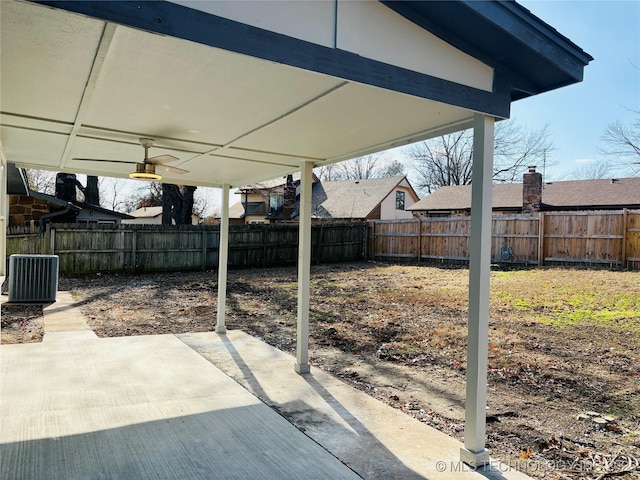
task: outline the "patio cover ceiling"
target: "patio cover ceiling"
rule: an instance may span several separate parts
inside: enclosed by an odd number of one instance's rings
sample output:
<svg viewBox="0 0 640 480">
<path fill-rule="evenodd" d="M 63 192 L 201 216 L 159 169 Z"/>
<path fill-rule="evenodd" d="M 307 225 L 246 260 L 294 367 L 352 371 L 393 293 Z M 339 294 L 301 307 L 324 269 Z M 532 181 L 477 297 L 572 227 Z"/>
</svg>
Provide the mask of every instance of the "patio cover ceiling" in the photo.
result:
<svg viewBox="0 0 640 480">
<path fill-rule="evenodd" d="M 144 153 L 138 138 L 151 137 L 157 142 L 148 155 L 172 154 L 180 159 L 171 165 L 190 171 L 186 175 L 164 174 L 167 182 L 208 186 L 241 186 L 298 171 L 303 161 L 317 166 L 410 143 L 471 126 L 474 111 L 506 119 L 511 101 L 582 80 L 582 70 L 592 57 L 515 3 L 473 2 L 32 2 L 0 1 L 1 88 L 0 97 L 1 147 L 7 160 L 23 167 L 126 178 L 132 165 L 78 161 L 74 157 L 141 161 Z"/>
</svg>

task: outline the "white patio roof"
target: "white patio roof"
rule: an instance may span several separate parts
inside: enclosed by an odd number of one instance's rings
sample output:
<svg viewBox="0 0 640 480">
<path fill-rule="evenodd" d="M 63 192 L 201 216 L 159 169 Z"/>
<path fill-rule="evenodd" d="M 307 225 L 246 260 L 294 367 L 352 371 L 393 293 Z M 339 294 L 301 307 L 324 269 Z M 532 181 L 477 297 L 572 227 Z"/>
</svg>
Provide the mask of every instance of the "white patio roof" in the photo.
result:
<svg viewBox="0 0 640 480">
<path fill-rule="evenodd" d="M 466 45 L 459 32 L 452 32 L 448 43 L 440 25 L 433 34 L 421 25 L 426 5 L 404 5 L 406 11 L 396 12 L 405 2 L 384 3 L 339 1 L 257 2 L 159 2 L 34 2 L 7 0 L 1 1 L 1 143 L 7 160 L 23 167 L 126 178 L 132 165 L 78 161 L 74 157 L 141 161 L 144 153 L 138 141 L 142 136 L 157 139 L 150 156 L 169 154 L 179 158 L 173 165 L 190 171 L 186 175 L 164 174 L 168 182 L 208 186 L 237 186 L 273 178 L 300 169 L 300 162 L 310 161 L 316 166 L 421 140 L 448 131 L 469 127 L 474 111 L 507 118 L 512 97 L 522 96 L 521 87 L 514 91 L 523 73 L 490 58 L 489 45 L 478 55 L 480 41 L 467 51 L 450 43 Z M 511 22 L 528 11 L 510 5 L 488 15 L 472 5 L 459 19 L 482 20 L 497 32 L 492 16 L 508 14 Z M 536 91 L 579 80 L 574 73 L 544 80 Z M 547 70 L 558 69 L 556 60 L 542 50 L 528 53 L 546 61 Z M 514 48 L 532 39 L 512 34 Z M 540 31 L 534 35 L 548 40 L 558 32 Z M 572 57 L 584 53 L 568 41 Z M 537 25 L 529 13 L 526 22 Z"/>
</svg>

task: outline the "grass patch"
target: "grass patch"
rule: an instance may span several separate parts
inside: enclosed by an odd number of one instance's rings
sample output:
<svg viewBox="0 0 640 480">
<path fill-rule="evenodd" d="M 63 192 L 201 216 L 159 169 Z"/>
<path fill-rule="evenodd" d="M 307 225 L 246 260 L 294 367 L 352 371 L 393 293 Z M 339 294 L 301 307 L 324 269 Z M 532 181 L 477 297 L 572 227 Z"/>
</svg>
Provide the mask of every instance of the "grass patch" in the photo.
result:
<svg viewBox="0 0 640 480">
<path fill-rule="evenodd" d="M 514 312 L 530 321 L 536 321 L 561 326 L 570 326 L 587 321 L 601 323 L 617 329 L 626 329 L 632 332 L 640 332 L 640 276 L 635 272 L 581 271 L 577 274 L 576 270 L 563 269 L 524 271 L 494 272 L 492 279 L 492 307 Z"/>
</svg>

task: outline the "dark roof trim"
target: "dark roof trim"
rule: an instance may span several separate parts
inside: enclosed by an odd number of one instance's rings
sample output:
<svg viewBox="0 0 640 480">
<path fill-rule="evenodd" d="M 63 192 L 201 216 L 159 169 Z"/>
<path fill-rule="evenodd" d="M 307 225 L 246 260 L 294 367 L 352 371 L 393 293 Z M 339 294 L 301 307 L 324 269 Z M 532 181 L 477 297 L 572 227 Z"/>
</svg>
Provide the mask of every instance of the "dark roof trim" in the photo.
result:
<svg viewBox="0 0 640 480">
<path fill-rule="evenodd" d="M 28 196 L 40 199 L 61 207 L 65 207 L 70 206 L 71 210 L 78 212 L 82 209 L 71 202 L 65 201 L 67 200 L 62 200 L 53 196 L 32 190 L 29 189 Z"/>
<path fill-rule="evenodd" d="M 75 205 L 83 209 L 87 210 L 91 210 L 99 212 L 124 219 L 133 219 L 137 218 L 127 214 L 123 213 L 112 210 L 106 209 L 102 207 L 82 202 L 75 202 Z"/>
<path fill-rule="evenodd" d="M 471 55 L 495 69 L 498 74 L 509 79 L 512 84 L 510 99 L 515 100 L 582 81 L 583 69 L 594 58 L 563 35 L 514 1 L 388 1 L 382 0 L 385 5 L 459 49 Z"/>
<path fill-rule="evenodd" d="M 48 202 L 61 207 L 65 207 L 70 206 L 71 209 L 78 212 L 84 209 L 97 211 L 95 212 L 100 212 L 125 219 L 135 219 L 133 216 L 119 212 L 110 210 L 94 205 L 81 202 L 69 202 L 50 195 L 35 191 L 29 189 L 28 195 Z"/>
<path fill-rule="evenodd" d="M 640 208 L 640 204 L 631 203 L 627 204 L 605 204 L 583 205 L 572 205 L 568 206 L 562 205 L 555 205 L 543 203 L 541 205 L 541 211 L 556 211 L 561 210 L 572 211 L 595 210 L 616 210 L 629 209 L 634 210 Z"/>
<path fill-rule="evenodd" d="M 26 177 L 24 172 L 22 168 L 17 168 L 15 164 L 11 163 L 7 163 L 7 194 L 28 195 L 28 185 Z"/>
<path fill-rule="evenodd" d="M 504 88 L 489 92 L 366 58 L 347 51 L 330 48 L 255 27 L 165 1 L 80 1 L 33 0 L 37 3 L 160 34 L 174 37 L 295 67 L 444 103 L 507 119 L 510 112 L 510 97 Z M 443 2 L 423 2 L 439 4 Z"/>
</svg>

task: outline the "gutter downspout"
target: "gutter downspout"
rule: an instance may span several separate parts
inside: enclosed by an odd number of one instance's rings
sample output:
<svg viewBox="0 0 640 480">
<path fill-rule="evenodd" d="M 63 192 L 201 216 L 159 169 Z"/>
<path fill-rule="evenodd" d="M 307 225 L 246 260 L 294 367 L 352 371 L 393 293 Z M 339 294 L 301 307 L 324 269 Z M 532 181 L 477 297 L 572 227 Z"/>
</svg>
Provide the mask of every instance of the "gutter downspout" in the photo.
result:
<svg viewBox="0 0 640 480">
<path fill-rule="evenodd" d="M 77 207 L 70 202 L 68 202 L 64 210 L 53 212 L 46 214 L 42 215 L 39 220 L 39 227 L 42 232 L 44 229 L 45 221 L 52 218 L 64 215 L 68 213 L 72 210 L 77 210 L 78 212 L 81 208 Z"/>
</svg>

